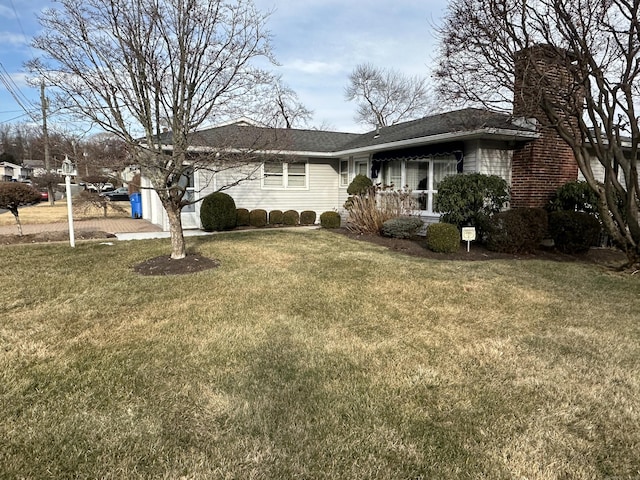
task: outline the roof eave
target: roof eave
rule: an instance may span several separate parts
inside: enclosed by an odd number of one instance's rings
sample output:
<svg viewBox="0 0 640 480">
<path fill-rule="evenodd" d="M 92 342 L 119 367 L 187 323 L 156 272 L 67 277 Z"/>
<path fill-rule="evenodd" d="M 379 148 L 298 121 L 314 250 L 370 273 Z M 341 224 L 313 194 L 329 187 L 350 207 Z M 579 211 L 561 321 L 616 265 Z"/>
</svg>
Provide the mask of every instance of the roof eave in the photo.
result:
<svg viewBox="0 0 640 480">
<path fill-rule="evenodd" d="M 335 158 L 352 155 L 387 150 L 405 148 L 420 145 L 426 145 L 456 141 L 472 140 L 484 138 L 510 142 L 518 141 L 525 142 L 541 137 L 538 132 L 498 128 L 482 128 L 474 130 L 451 132 L 408 139 L 375 144 L 349 149 L 329 151 L 284 150 L 278 149 L 271 150 L 232 148 L 217 149 L 209 146 L 189 146 L 186 151 L 194 153 L 212 153 L 222 151 L 230 153 L 246 153 L 250 151 L 261 154 L 295 156 L 304 156 L 318 158 Z M 163 145 L 163 149 L 169 151 L 173 150 L 173 145 Z"/>
<path fill-rule="evenodd" d="M 347 155 L 352 155 L 360 153 L 368 153 L 372 151 L 388 150 L 415 146 L 420 145 L 426 145 L 456 141 L 472 140 L 484 138 L 505 141 L 530 141 L 540 137 L 539 132 L 496 128 L 482 128 L 475 130 L 452 132 L 409 139 L 385 143 L 381 143 L 335 152 L 335 154 L 340 156 Z"/>
</svg>

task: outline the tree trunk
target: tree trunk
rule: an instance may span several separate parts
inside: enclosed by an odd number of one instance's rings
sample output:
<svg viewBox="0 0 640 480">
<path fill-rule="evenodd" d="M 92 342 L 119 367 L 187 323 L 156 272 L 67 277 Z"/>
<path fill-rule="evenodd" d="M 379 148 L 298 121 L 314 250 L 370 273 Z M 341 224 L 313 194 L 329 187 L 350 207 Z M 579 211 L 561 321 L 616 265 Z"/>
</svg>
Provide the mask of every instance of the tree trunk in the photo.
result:
<svg viewBox="0 0 640 480">
<path fill-rule="evenodd" d="M 171 259 L 181 259 L 186 257 L 186 249 L 181 220 L 181 209 L 172 204 L 164 205 L 167 213 L 169 222 L 171 242 Z"/>
<path fill-rule="evenodd" d="M 18 226 L 19 236 L 23 236 L 23 233 L 20 219 L 19 218 L 19 213 L 17 209 L 13 210 L 14 209 L 10 209 L 10 210 L 14 217 Z"/>
</svg>

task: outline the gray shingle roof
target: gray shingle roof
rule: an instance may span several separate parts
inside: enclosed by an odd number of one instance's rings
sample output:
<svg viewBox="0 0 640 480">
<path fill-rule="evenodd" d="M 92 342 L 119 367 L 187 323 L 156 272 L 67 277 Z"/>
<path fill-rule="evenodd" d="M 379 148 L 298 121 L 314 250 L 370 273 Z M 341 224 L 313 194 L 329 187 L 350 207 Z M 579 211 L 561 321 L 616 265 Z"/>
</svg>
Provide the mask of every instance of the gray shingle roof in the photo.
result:
<svg viewBox="0 0 640 480">
<path fill-rule="evenodd" d="M 469 108 L 440 114 L 381 128 L 361 135 L 347 144 L 343 149 L 353 149 L 384 144 L 450 133 L 472 131 L 485 128 L 496 129 L 505 129 L 526 132 L 531 130 L 513 123 L 511 115 L 474 108 Z"/>
<path fill-rule="evenodd" d="M 248 125 L 242 126 L 233 124 L 214 128 L 194 133 L 192 139 L 192 145 L 222 148 L 230 148 L 264 150 L 279 150 L 303 152 L 320 152 L 327 153 L 340 150 L 343 145 L 359 137 L 358 134 L 312 130 L 289 129 L 257 127 Z"/>
<path fill-rule="evenodd" d="M 510 115 L 474 108 L 460 110 L 439 114 L 382 128 L 363 134 L 308 130 L 272 128 L 233 124 L 212 128 L 193 133 L 189 143 L 194 146 L 218 148 L 303 152 L 330 153 L 358 149 L 407 140 L 423 138 L 450 133 L 475 131 L 481 129 L 504 129 L 513 131 L 530 132 L 530 129 L 516 124 Z"/>
</svg>

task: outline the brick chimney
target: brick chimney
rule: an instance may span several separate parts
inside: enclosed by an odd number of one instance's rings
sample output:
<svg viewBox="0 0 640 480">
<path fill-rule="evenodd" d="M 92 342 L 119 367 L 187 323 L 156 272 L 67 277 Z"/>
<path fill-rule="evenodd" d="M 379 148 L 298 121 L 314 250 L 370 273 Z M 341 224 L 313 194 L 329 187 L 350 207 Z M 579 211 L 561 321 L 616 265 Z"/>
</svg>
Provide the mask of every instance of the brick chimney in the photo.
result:
<svg viewBox="0 0 640 480">
<path fill-rule="evenodd" d="M 514 117 L 535 118 L 538 124 L 539 138 L 514 151 L 512 161 L 512 178 L 511 207 L 544 207 L 557 189 L 567 182 L 577 180 L 578 168 L 574 155 L 570 147 L 549 124 L 549 120 L 541 106 L 544 97 L 559 106 L 554 110 L 559 113 L 565 112 L 567 108 L 580 108 L 580 95 L 568 67 L 570 63 L 566 53 L 560 52 L 548 45 L 538 45 L 516 53 L 513 113 Z M 566 118 L 566 113 L 561 116 Z"/>
</svg>

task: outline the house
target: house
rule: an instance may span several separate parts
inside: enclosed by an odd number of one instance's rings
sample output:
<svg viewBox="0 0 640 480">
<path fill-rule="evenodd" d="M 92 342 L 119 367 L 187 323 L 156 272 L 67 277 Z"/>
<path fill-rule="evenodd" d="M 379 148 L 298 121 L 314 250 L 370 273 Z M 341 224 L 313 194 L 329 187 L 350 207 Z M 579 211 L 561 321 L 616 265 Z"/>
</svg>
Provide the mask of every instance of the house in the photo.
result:
<svg viewBox="0 0 640 480">
<path fill-rule="evenodd" d="M 534 122 L 510 115 L 472 108 L 467 108 L 381 128 L 363 134 L 291 129 L 276 129 L 258 126 L 244 120 L 197 132 L 190 142 L 194 151 L 213 150 L 222 144 L 229 151 L 252 149 L 268 158 L 279 160 L 260 162 L 260 156 L 256 155 L 255 177 L 224 191 L 232 196 L 239 208 L 274 210 L 313 210 L 319 215 L 325 211 L 335 210 L 344 214 L 343 206 L 348 196 L 347 187 L 356 174 L 368 175 L 376 183 L 409 189 L 418 201 L 419 209 L 416 213 L 429 223 L 438 221 L 439 215 L 433 206 L 439 180 L 450 174 L 469 172 L 499 175 L 511 184 L 517 202 L 520 183 L 530 184 L 532 172 L 527 172 L 529 183 L 513 177 L 514 161 L 531 161 L 532 155 L 545 156 L 530 147 L 543 139 Z M 208 178 L 205 172 L 197 174 L 188 183 L 194 195 L 203 197 L 234 181 L 237 171 L 229 170 Z M 169 226 L 166 216 L 155 191 L 144 189 L 142 195 L 143 217 L 166 230 Z M 541 198 L 567 181 L 577 179 L 577 167 L 574 160 L 571 176 L 559 170 L 557 164 L 550 165 L 543 177 L 535 182 L 542 191 Z M 200 228 L 200 202 L 184 209 L 182 216 L 184 228 Z M 531 192 L 520 195 L 528 200 Z M 256 145 L 268 146 L 261 150 Z"/>
<path fill-rule="evenodd" d="M 561 85 L 573 87 L 569 70 L 560 63 L 550 48 L 540 46 L 522 51 L 516 62 L 514 83 L 516 91 L 512 115 L 473 108 L 443 113 L 374 130 L 363 134 L 261 127 L 245 120 L 197 132 L 190 138 L 191 151 L 229 153 L 247 151 L 256 152 L 253 178 L 225 190 L 242 209 L 314 210 L 317 214 L 332 210 L 345 214 L 343 206 L 347 198 L 347 187 L 356 174 L 366 174 L 376 183 L 410 190 L 418 202 L 417 214 L 428 223 L 439 221 L 434 200 L 440 181 L 447 175 L 470 172 L 499 175 L 511 186 L 511 207 L 542 207 L 560 186 L 578 178 L 578 167 L 572 150 L 553 128 L 544 126 L 534 118 L 545 118 L 537 106 L 534 93 L 540 80 L 534 76 L 536 71 L 544 71 Z M 210 176 L 200 172 L 188 180 L 193 197 L 203 197 L 225 185 L 233 184 L 239 172 L 232 169 Z M 143 217 L 167 230 L 168 221 L 158 197 L 152 190 L 144 189 L 142 199 Z M 199 228 L 199 204 L 183 209 L 183 228 Z M 552 91 L 558 102 L 581 104 L 580 89 L 568 88 L 566 93 Z M 171 148 L 171 138 L 169 133 L 164 144 Z M 150 185 L 143 177 L 143 187 Z"/>
<path fill-rule="evenodd" d="M 30 179 L 33 174 L 33 169 L 25 165 L 19 165 L 9 162 L 4 161 L 0 163 L 0 181 L 11 181 L 22 182 Z"/>
</svg>

